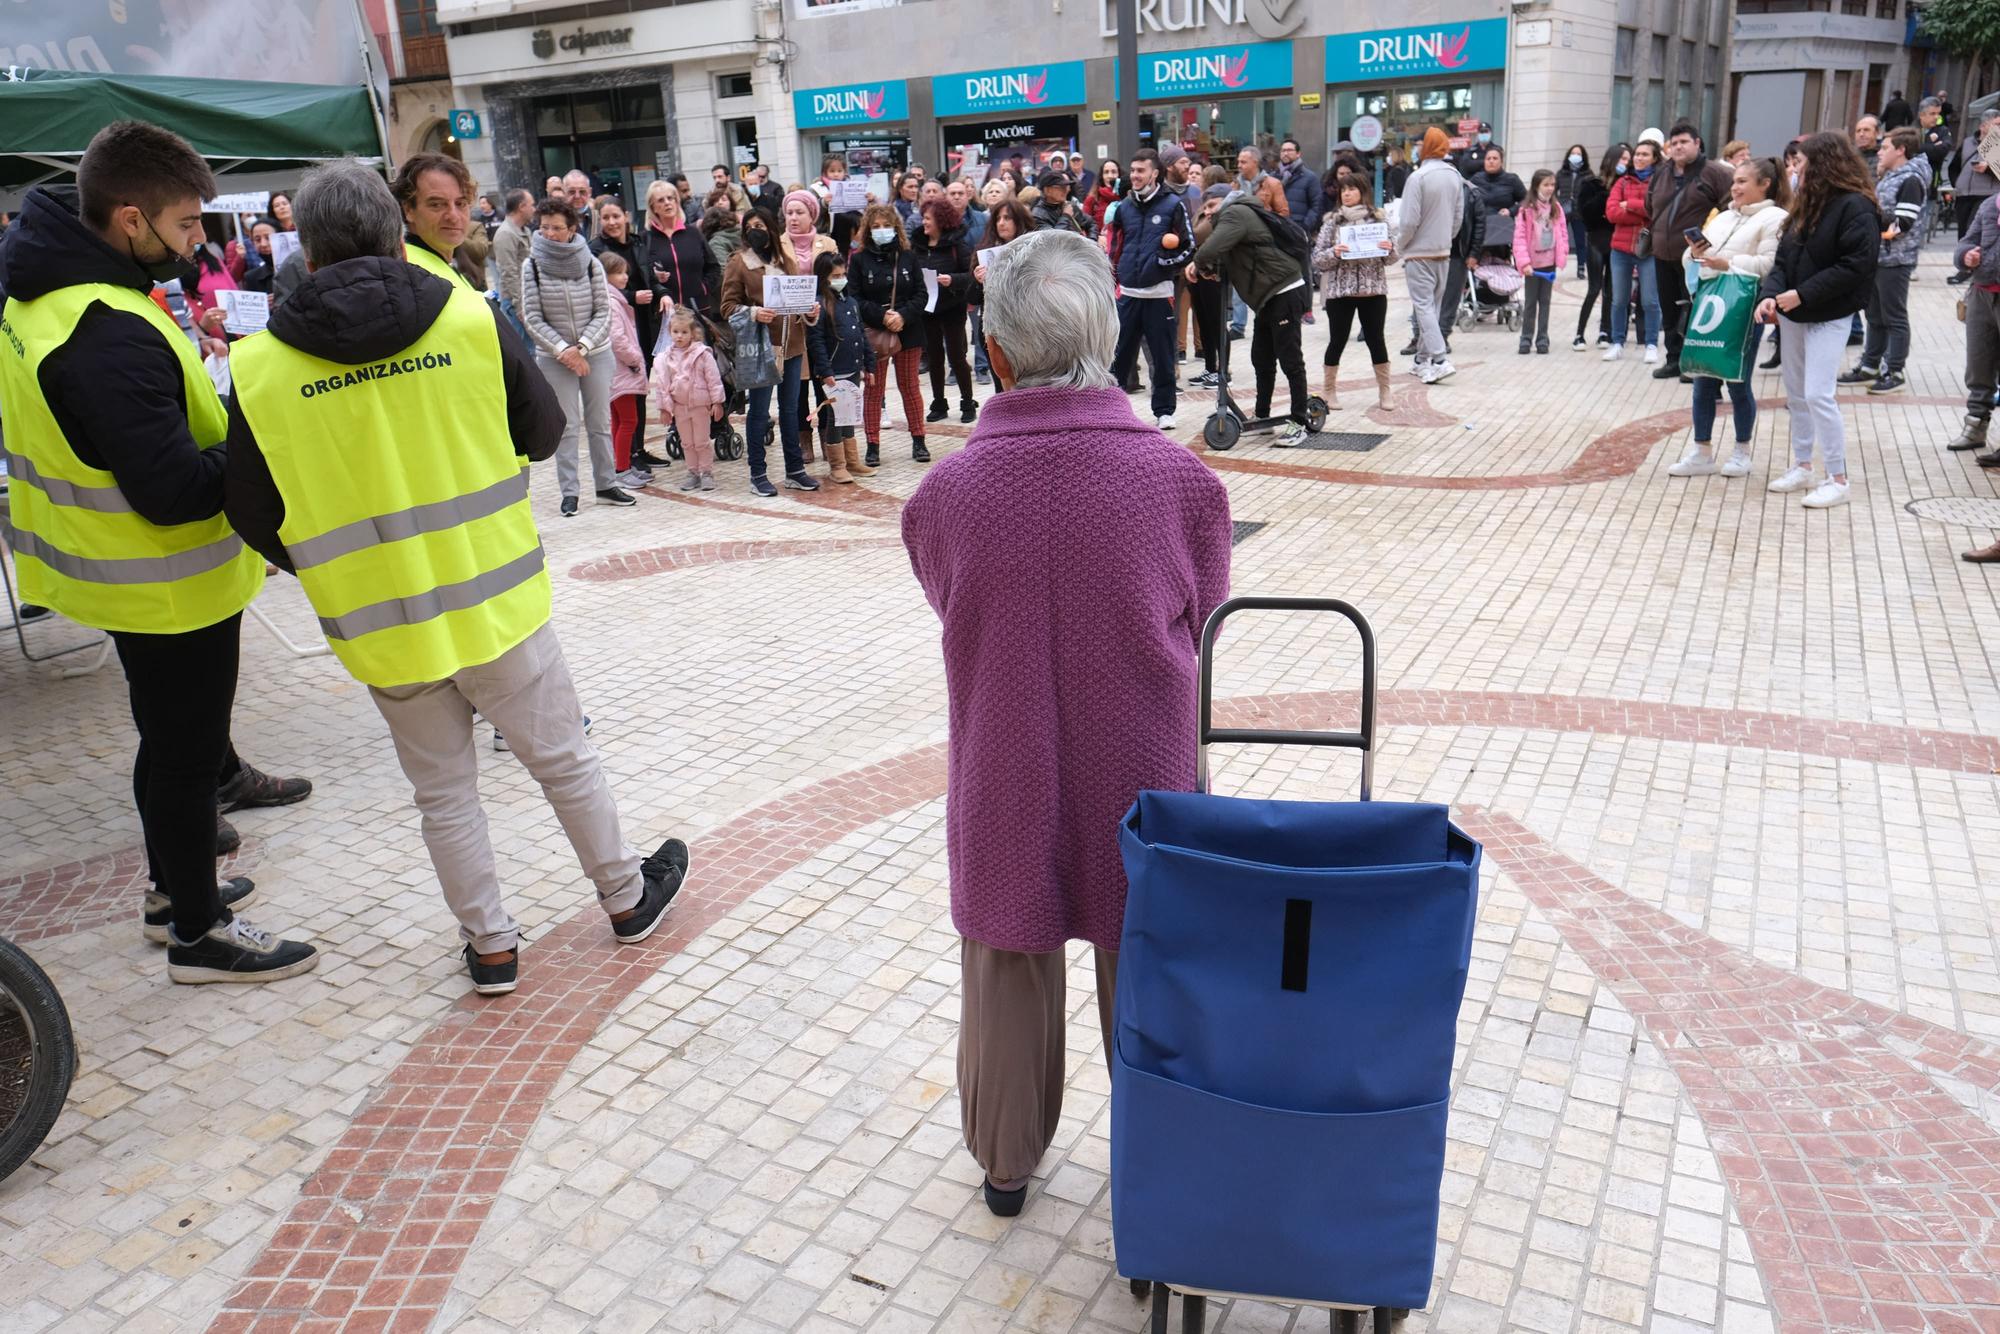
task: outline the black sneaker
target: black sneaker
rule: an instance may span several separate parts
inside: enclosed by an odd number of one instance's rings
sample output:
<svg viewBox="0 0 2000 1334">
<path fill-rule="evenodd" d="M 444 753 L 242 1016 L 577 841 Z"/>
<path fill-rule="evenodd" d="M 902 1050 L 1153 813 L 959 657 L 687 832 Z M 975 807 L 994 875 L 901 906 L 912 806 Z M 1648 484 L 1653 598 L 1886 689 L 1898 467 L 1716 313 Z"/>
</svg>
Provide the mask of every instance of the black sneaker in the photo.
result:
<svg viewBox="0 0 2000 1334">
<path fill-rule="evenodd" d="M 923 437 L 918 437 L 913 440 L 912 453 L 912 460 L 919 463 L 928 463 L 932 461 Z"/>
<path fill-rule="evenodd" d="M 309 943 L 282 939 L 234 917 L 216 924 L 193 943 L 183 943 L 169 930 L 167 953 L 170 981 L 183 984 L 220 983 L 258 983 L 278 980 L 311 971 L 319 961 L 319 952 Z"/>
<path fill-rule="evenodd" d="M 41 604 L 20 603 L 18 613 L 18 619 L 21 624 L 29 624 L 49 616 L 53 613 L 50 608 Z"/>
<path fill-rule="evenodd" d="M 1876 380 L 1880 374 L 1879 369 L 1864 362 L 1836 377 L 1836 383 L 1846 385 L 1865 383 Z"/>
<path fill-rule="evenodd" d="M 762 497 L 775 497 L 777 493 L 776 488 L 769 482 L 767 477 L 760 475 L 750 477 L 750 485 L 755 494 Z"/>
<path fill-rule="evenodd" d="M 615 937 L 620 944 L 639 943 L 653 933 L 685 885 L 690 864 L 689 849 L 681 839 L 669 838 L 662 843 L 653 855 L 644 860 L 641 867 L 643 884 L 642 897 L 630 917 L 612 923 Z"/>
<path fill-rule="evenodd" d="M 806 472 L 800 471 L 785 473 L 784 485 L 788 489 L 810 492 L 819 490 L 819 483 Z"/>
<path fill-rule="evenodd" d="M 647 450 L 642 448 L 632 455 L 632 461 L 634 465 L 642 465 L 650 469 L 662 469 L 671 468 L 672 464 L 670 460 L 653 455 Z"/>
<path fill-rule="evenodd" d="M 1867 390 L 1870 395 L 1891 394 L 1907 389 L 1907 381 L 1900 372 L 1890 370 L 1882 373 Z"/>
<path fill-rule="evenodd" d="M 636 498 L 622 488 L 614 487 L 597 491 L 595 495 L 598 503 L 621 507 L 636 506 Z"/>
<path fill-rule="evenodd" d="M 226 855 L 238 849 L 242 842 L 240 834 L 232 824 L 226 820 L 218 809 L 217 818 L 217 826 L 216 847 L 218 856 Z"/>
<path fill-rule="evenodd" d="M 1947 285 L 1962 285 L 1966 283 L 1970 280 L 1971 275 L 1969 271 L 1963 271 L 1954 274 L 1946 279 Z"/>
<path fill-rule="evenodd" d="M 1407 357 L 1411 357 L 1415 356 L 1418 350 L 1418 341 L 1413 337 L 1400 351 L 1400 355 Z"/>
<path fill-rule="evenodd" d="M 1000 1189 L 988 1178 L 983 1182 L 982 1191 L 985 1202 L 991 1213 L 999 1217 L 1015 1217 L 1021 1212 L 1028 1192 L 1027 1183 L 1007 1191 Z"/>
<path fill-rule="evenodd" d="M 870 442 L 865 446 L 864 465 L 872 468 L 880 466 L 880 453 L 879 442 Z"/>
<path fill-rule="evenodd" d="M 928 422 L 946 421 L 950 415 L 948 405 L 942 401 L 937 401 L 932 403 L 925 419 Z"/>
<path fill-rule="evenodd" d="M 168 944 L 168 932 L 173 918 L 171 902 L 168 896 L 156 890 L 149 890 L 144 897 L 142 917 L 142 934 L 148 942 L 161 945 Z M 218 883 L 218 892 L 223 907 L 232 912 L 254 902 L 256 895 L 255 883 L 247 877 L 235 877 Z"/>
<path fill-rule="evenodd" d="M 1665 379 L 1678 378 L 1681 372 L 1678 361 L 1673 359 L 1667 359 L 1652 372 L 1652 379 Z"/>
<path fill-rule="evenodd" d="M 300 778 L 281 779 L 264 773 L 241 761 L 236 776 L 217 789 L 218 810 L 226 813 L 253 807 L 273 807 L 294 804 L 307 798 L 312 792 L 312 781 Z"/>
<path fill-rule="evenodd" d="M 511 994 L 517 987 L 519 952 L 518 947 L 510 952 L 511 957 L 503 963 L 489 964 L 481 962 L 470 944 L 465 944 L 462 955 L 477 994 L 487 996 Z"/>
<path fill-rule="evenodd" d="M 559 510 L 562 517 L 574 517 L 578 511 L 578 499 L 574 496 L 563 496 Z"/>
<path fill-rule="evenodd" d="M 977 414 L 977 406 L 974 400 L 965 400 L 961 405 L 959 420 L 963 423 L 971 423 L 975 421 Z"/>
</svg>

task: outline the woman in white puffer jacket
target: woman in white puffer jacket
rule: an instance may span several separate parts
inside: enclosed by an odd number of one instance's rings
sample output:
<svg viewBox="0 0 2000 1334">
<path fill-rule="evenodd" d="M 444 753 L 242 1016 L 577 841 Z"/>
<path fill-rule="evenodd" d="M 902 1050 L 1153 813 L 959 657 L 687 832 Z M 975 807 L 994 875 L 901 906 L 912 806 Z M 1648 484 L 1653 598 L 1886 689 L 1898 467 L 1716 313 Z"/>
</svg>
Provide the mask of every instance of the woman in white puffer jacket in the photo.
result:
<svg viewBox="0 0 2000 1334">
<path fill-rule="evenodd" d="M 1784 193 L 1777 161 L 1768 158 L 1749 160 L 1736 168 L 1731 191 L 1731 207 L 1712 216 L 1703 228 L 1704 244 L 1689 247 L 1689 262 L 1698 262 L 1702 276 L 1725 271 L 1761 279 L 1771 270 L 1788 214 L 1780 204 Z M 1726 385 L 1732 404 L 1736 443 L 1731 457 L 1719 463 L 1712 454 L 1711 435 L 1724 381 L 1700 376 L 1693 379 L 1693 437 L 1686 455 L 1666 470 L 1673 476 L 1699 476 L 1719 473 L 1728 477 L 1741 477 L 1752 469 L 1749 445 L 1757 414 L 1755 395 L 1747 378 Z M 1756 343 L 1763 327 L 1753 323 L 1746 367 L 1755 365 Z"/>
</svg>

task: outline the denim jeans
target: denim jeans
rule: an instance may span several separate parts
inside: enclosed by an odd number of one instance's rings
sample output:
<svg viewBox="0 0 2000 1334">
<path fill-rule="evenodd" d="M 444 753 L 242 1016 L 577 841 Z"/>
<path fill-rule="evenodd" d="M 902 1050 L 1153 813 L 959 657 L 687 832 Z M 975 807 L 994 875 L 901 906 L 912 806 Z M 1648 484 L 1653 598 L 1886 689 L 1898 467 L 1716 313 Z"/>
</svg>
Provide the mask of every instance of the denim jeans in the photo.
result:
<svg viewBox="0 0 2000 1334">
<path fill-rule="evenodd" d="M 983 306 L 973 306 L 970 313 L 971 325 L 971 337 L 973 344 L 973 364 L 976 375 L 990 375 L 990 368 L 983 333 Z"/>
<path fill-rule="evenodd" d="M 1693 382 L 1692 422 L 1694 443 L 1707 444 L 1712 440 L 1714 423 L 1721 395 L 1726 387 L 1732 406 L 1736 444 L 1746 445 L 1752 436 L 1757 415 L 1756 395 L 1748 379 L 1729 383 L 1707 376 L 1695 376 Z M 1764 326 L 1753 324 L 1746 359 L 1749 364 L 1754 365 Z"/>
<path fill-rule="evenodd" d="M 1232 329 L 1241 331 L 1247 325 L 1249 317 L 1249 311 L 1246 303 L 1240 294 L 1232 294 L 1230 321 Z"/>
<path fill-rule="evenodd" d="M 774 390 L 778 393 L 780 440 L 785 473 L 803 473 L 805 467 L 799 444 L 799 397 L 804 355 L 787 358 L 783 363 L 779 385 L 751 389 L 748 393 L 747 426 L 747 445 L 749 472 L 752 477 L 766 477 L 766 434 L 768 430 L 768 415 Z"/>
<path fill-rule="evenodd" d="M 1643 317 L 1644 343 L 1648 346 L 1656 345 L 1659 339 L 1661 313 L 1654 257 L 1638 259 L 1626 252 L 1614 249 L 1611 255 L 1612 342 L 1614 346 L 1624 346 L 1629 326 L 1630 294 L 1635 267 L 1639 279 Z"/>
<path fill-rule="evenodd" d="M 1586 277 L 1591 249 L 1583 219 L 1579 212 L 1566 209 L 1565 214 L 1569 229 L 1571 253 L 1576 262 L 1578 278 Z"/>
</svg>

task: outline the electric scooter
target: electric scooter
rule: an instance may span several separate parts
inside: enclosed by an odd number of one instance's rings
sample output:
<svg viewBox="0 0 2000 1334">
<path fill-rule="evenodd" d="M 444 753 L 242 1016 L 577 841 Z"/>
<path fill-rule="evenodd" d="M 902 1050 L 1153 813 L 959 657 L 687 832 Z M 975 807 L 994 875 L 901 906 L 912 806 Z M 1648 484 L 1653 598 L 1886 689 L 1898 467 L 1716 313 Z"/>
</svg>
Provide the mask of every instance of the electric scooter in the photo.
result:
<svg viewBox="0 0 2000 1334">
<path fill-rule="evenodd" d="M 1231 293 L 1227 278 L 1218 274 L 1216 280 L 1221 287 L 1224 318 L 1218 364 L 1215 410 L 1203 426 L 1203 440 L 1210 449 L 1220 451 L 1230 450 L 1243 434 L 1253 432 L 1272 432 L 1291 419 L 1289 412 L 1266 417 L 1250 418 L 1238 406 L 1229 393 L 1231 340 L 1226 316 L 1230 306 Z M 1330 409 L 1322 396 L 1315 394 L 1308 397 L 1305 407 L 1306 426 L 1309 433 L 1318 434 L 1324 427 Z"/>
</svg>

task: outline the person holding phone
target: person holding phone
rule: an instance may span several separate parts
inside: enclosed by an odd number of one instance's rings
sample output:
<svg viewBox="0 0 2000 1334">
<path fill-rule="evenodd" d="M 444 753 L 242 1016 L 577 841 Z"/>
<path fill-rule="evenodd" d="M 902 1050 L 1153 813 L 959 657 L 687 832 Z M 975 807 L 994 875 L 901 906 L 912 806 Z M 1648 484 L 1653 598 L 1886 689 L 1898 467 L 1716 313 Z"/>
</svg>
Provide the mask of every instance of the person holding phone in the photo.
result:
<svg viewBox="0 0 2000 1334">
<path fill-rule="evenodd" d="M 1838 379 L 1841 384 L 1867 383 L 1870 395 L 1885 395 L 1906 389 L 1903 369 L 1910 345 L 1908 294 L 1923 237 L 1922 220 L 1928 197 L 1930 170 L 1915 130 L 1904 126 L 1883 137 L 1878 148 L 1875 196 L 1882 223 L 1874 289 L 1867 305 L 1866 338 L 1859 364 Z"/>
</svg>

